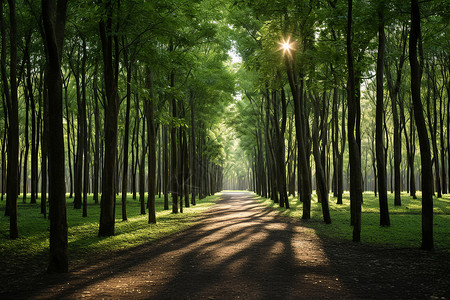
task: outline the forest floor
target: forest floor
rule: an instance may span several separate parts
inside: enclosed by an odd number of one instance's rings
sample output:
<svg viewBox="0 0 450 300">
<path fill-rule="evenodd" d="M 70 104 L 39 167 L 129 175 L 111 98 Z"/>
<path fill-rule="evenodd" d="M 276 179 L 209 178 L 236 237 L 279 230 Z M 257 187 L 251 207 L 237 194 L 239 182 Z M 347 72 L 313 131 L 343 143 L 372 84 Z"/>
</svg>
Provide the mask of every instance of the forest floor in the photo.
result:
<svg viewBox="0 0 450 300">
<path fill-rule="evenodd" d="M 302 221 L 282 216 L 277 212 L 258 203 L 250 193 L 230 193 L 224 194 L 217 204 L 204 213 L 195 226 L 157 242 L 146 244 L 111 256 L 93 254 L 88 261 L 72 267 L 69 274 L 48 275 L 41 271 L 31 271 L 20 276 L 20 281 L 10 282 L 5 290 L 0 291 L 0 299 L 78 299 L 82 298 L 141 299 L 331 299 L 337 298 L 354 299 L 368 298 L 391 299 L 450 299 L 450 258 L 447 252 L 427 252 L 416 249 L 394 249 L 355 244 L 351 242 L 318 237 L 313 229 L 302 226 Z"/>
</svg>

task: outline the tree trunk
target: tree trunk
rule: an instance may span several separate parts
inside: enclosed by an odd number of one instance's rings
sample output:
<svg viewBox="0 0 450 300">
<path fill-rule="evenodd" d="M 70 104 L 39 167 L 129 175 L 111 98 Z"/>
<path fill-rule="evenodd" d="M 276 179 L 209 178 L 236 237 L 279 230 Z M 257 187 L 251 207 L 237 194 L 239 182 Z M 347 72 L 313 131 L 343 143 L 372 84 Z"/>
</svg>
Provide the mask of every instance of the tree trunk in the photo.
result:
<svg viewBox="0 0 450 300">
<path fill-rule="evenodd" d="M 127 86 L 126 104 L 125 121 L 124 136 L 123 145 L 124 143 L 123 152 L 124 157 L 123 164 L 122 187 L 122 220 L 125 221 L 127 220 L 127 212 L 126 207 L 128 176 L 128 161 L 129 127 L 130 119 L 131 93 L 131 74 L 132 76 L 131 70 L 133 61 L 128 59 L 128 50 L 124 47 L 124 58 L 127 75 L 126 88 Z M 124 39 L 123 41 L 124 45 L 125 43 Z"/>
<path fill-rule="evenodd" d="M 28 74 L 27 78 L 30 79 L 27 81 L 28 89 L 28 93 L 30 94 L 31 114 L 31 121 L 32 125 L 31 134 L 31 189 L 31 198 L 30 203 L 36 203 L 37 191 L 37 179 L 38 153 L 36 145 L 36 141 L 38 136 L 36 129 L 36 112 L 35 101 L 32 88 L 31 75 L 32 74 Z M 28 56 L 27 67 L 27 72 L 31 72 L 31 65 L 29 61 L 29 57 Z"/>
<path fill-rule="evenodd" d="M 62 121 L 63 115 L 62 83 L 61 74 L 61 58 L 63 43 L 66 14 L 67 0 L 61 0 L 56 4 L 56 0 L 42 0 L 42 9 L 44 25 L 47 57 L 47 70 L 46 74 L 49 115 L 49 135 L 51 138 L 48 145 L 49 155 L 49 199 L 50 207 L 49 211 L 50 227 L 50 259 L 48 267 L 48 272 L 68 272 L 66 205 L 65 198 L 64 142 L 63 135 L 63 125 Z"/>
<path fill-rule="evenodd" d="M 29 142 L 28 130 L 29 124 L 29 101 L 30 103 L 29 94 L 28 96 L 25 90 L 25 100 L 26 104 L 25 111 L 26 114 L 25 119 L 25 135 L 24 133 L 25 153 L 23 167 L 23 203 L 26 203 L 27 188 L 28 174 L 28 164 Z"/>
<path fill-rule="evenodd" d="M 148 222 L 149 224 L 154 223 L 156 224 L 155 195 L 155 188 L 156 156 L 156 140 L 154 120 L 154 101 L 156 100 L 154 95 L 153 80 L 153 76 L 147 66 L 146 69 L 146 86 L 150 92 L 150 96 L 147 100 L 146 104 L 147 126 L 148 142 L 149 146 L 148 169 L 148 197 L 149 217 Z"/>
<path fill-rule="evenodd" d="M 353 2 L 352 0 L 348 0 L 348 5 L 347 30 L 346 34 L 347 38 L 347 52 L 348 74 L 348 129 L 349 151 L 350 173 L 350 200 L 353 204 L 352 208 L 353 224 L 353 242 L 360 242 L 361 226 L 361 207 L 362 197 L 361 174 L 361 156 L 358 141 L 360 137 L 357 125 L 357 121 L 359 109 L 359 103 L 355 96 L 356 90 L 355 86 L 354 59 L 352 45 L 352 21 L 352 10 Z"/>
<path fill-rule="evenodd" d="M 9 120 L 8 125 L 7 172 L 7 199 L 8 211 L 10 218 L 10 238 L 15 240 L 18 236 L 17 215 L 17 198 L 19 193 L 18 189 L 19 177 L 18 170 L 19 172 L 19 133 L 17 79 L 17 32 L 16 9 L 16 5 L 15 0 L 8 0 L 9 6 L 10 30 L 10 83 L 10 92 L 6 92 L 8 85 L 5 71 L 4 86 L 8 109 L 8 114 Z M 4 34 L 3 25 L 2 28 L 2 42 L 6 37 Z M 6 68 L 5 62 L 2 56 L 2 68 Z M 5 49 L 3 49 L 2 54 L 4 53 Z"/>
<path fill-rule="evenodd" d="M 102 175 L 102 187 L 101 208 L 99 232 L 99 236 L 110 236 L 114 235 L 115 221 L 115 179 L 117 151 L 117 127 L 119 106 L 117 93 L 118 83 L 118 71 L 119 47 L 116 33 L 112 31 L 113 2 L 105 0 L 106 19 L 100 21 L 99 25 L 104 67 L 104 76 L 106 96 L 104 133 L 105 135 L 105 148 L 104 163 Z M 113 49 L 115 53 L 115 62 L 113 58 Z"/>
<path fill-rule="evenodd" d="M 384 104 L 383 97 L 384 84 L 383 80 L 385 48 L 384 16 L 384 2 L 381 0 L 378 10 L 378 41 L 379 39 L 378 46 L 377 64 L 376 75 L 376 154 L 378 177 L 379 196 L 380 218 L 380 226 L 390 226 L 390 222 L 387 197 L 386 176 L 386 160 L 384 148 L 383 133 Z"/>
<path fill-rule="evenodd" d="M 427 130 L 423 113 L 423 108 L 420 93 L 421 72 L 417 56 L 417 43 L 421 35 L 420 20 L 420 12 L 418 0 L 411 0 L 411 27 L 409 45 L 409 59 L 411 67 L 411 92 L 416 126 L 418 133 L 421 155 L 422 177 L 422 249 L 427 250 L 433 250 L 434 246 L 433 239 L 433 196 L 432 191 L 433 179 L 430 148 Z"/>
<path fill-rule="evenodd" d="M 437 120 L 438 122 L 437 113 L 437 97 L 438 92 L 437 90 L 436 77 L 435 79 L 436 74 L 435 69 L 433 63 L 431 72 L 427 72 L 428 80 L 431 81 L 432 87 L 429 87 L 427 93 L 429 95 L 431 95 L 431 90 L 433 93 L 433 104 L 431 105 L 433 108 L 433 112 L 432 123 L 429 117 L 430 129 L 430 134 L 432 142 L 433 159 L 431 160 L 434 162 L 435 170 L 435 174 L 434 178 L 435 182 L 435 186 L 437 193 L 437 198 L 442 198 L 442 193 L 440 177 L 441 175 L 439 163 L 439 153 L 437 145 Z M 429 96 L 427 99 L 427 103 L 431 102 Z M 441 155 L 445 155 L 442 152 Z"/>
<path fill-rule="evenodd" d="M 95 126 L 94 149 L 94 159 L 93 190 L 93 199 L 95 204 L 98 204 L 99 182 L 100 160 L 101 155 L 100 150 L 99 144 L 101 128 L 100 130 L 100 115 L 98 102 L 97 83 L 97 76 L 98 66 L 96 61 L 95 66 L 93 80 L 94 107 L 94 120 Z"/>
<path fill-rule="evenodd" d="M 178 213 L 178 184 L 177 179 L 178 181 L 177 166 L 177 144 L 176 129 L 175 125 L 172 125 L 171 130 L 171 177 L 172 185 L 171 189 L 172 197 L 172 213 Z M 173 95 L 171 100 L 172 112 L 172 117 L 175 118 L 177 117 L 177 101 Z M 174 88 L 174 74 L 173 71 L 170 75 L 170 87 Z"/>
<path fill-rule="evenodd" d="M 331 219 L 329 209 L 327 184 L 326 181 L 325 172 L 323 167 L 323 163 L 319 147 L 319 110 L 319 105 L 318 101 L 314 101 L 315 112 L 313 128 L 313 153 L 315 161 L 316 172 L 317 184 L 317 188 L 316 188 L 319 200 L 322 206 L 323 217 L 326 224 L 331 224 Z M 323 111 L 322 119 L 326 115 Z M 325 143 L 321 146 L 326 147 Z M 327 123 L 322 120 L 322 123 Z M 321 126 L 326 126 L 325 124 Z M 322 131 L 322 136 L 324 133 Z"/>
<path fill-rule="evenodd" d="M 82 100 L 83 136 L 83 153 L 84 157 L 83 176 L 83 209 L 82 216 L 87 218 L 87 199 L 89 184 L 89 163 L 88 152 L 89 144 L 88 146 L 87 123 L 87 112 L 86 83 L 86 61 L 87 59 L 86 42 L 84 38 L 82 40 L 82 48 L 83 54 L 81 70 Z"/>
<path fill-rule="evenodd" d="M 310 219 L 311 197 L 311 190 L 310 177 L 307 154 L 306 136 L 306 132 L 303 108 L 303 103 L 304 99 L 303 92 L 303 78 L 300 78 L 300 84 L 298 84 L 295 59 L 295 52 L 292 55 L 286 56 L 285 63 L 287 67 L 289 84 L 293 98 L 294 104 L 295 125 L 296 129 L 296 136 L 298 148 L 298 176 L 299 174 L 298 182 L 300 199 L 303 203 L 303 210 L 302 219 Z"/>
<path fill-rule="evenodd" d="M 78 110 L 77 119 L 77 144 L 75 164 L 74 175 L 75 179 L 74 186 L 75 193 L 74 197 L 73 206 L 74 209 L 81 209 L 82 205 L 82 199 L 83 177 L 83 162 L 84 140 L 84 124 L 85 120 L 83 112 L 83 105 L 84 105 L 80 89 L 80 82 L 79 75 L 80 77 L 80 72 L 74 68 L 73 69 L 76 83 L 77 105 Z"/>
<path fill-rule="evenodd" d="M 191 197 L 191 201 L 192 205 L 196 205 L 196 177 L 195 148 L 195 140 L 196 142 L 195 133 L 195 107 L 193 91 L 190 91 L 190 95 L 189 99 L 190 105 L 190 127 L 189 150 L 189 158 L 190 166 L 189 171 L 190 179 L 191 193 L 192 193 Z"/>
<path fill-rule="evenodd" d="M 169 210 L 169 155 L 168 150 L 169 152 L 168 139 L 168 128 L 165 124 L 163 127 L 163 179 L 163 183 L 164 205 L 164 210 Z"/>
<path fill-rule="evenodd" d="M 145 119 L 145 112 L 144 112 L 142 117 L 142 121 L 141 150 L 141 156 L 139 166 L 139 191 L 140 211 L 141 215 L 145 215 L 146 213 L 145 202 L 145 158 L 147 147 L 145 141 L 145 136 L 146 132 L 145 130 L 146 124 Z"/>
</svg>

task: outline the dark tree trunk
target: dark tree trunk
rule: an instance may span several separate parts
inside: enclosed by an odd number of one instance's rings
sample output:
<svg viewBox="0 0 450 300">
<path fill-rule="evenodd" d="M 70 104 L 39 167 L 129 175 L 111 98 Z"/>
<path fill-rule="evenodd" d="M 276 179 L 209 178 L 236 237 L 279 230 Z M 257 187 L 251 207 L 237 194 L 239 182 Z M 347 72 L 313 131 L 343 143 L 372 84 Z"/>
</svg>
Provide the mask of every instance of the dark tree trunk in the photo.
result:
<svg viewBox="0 0 450 300">
<path fill-rule="evenodd" d="M 178 213 L 178 184 L 177 179 L 178 181 L 177 166 L 177 146 L 176 127 L 172 124 L 171 131 L 171 179 L 172 185 L 171 189 L 172 197 L 172 213 Z M 172 117 L 175 118 L 177 117 L 177 103 L 176 98 L 172 96 L 171 102 L 172 110 Z M 174 87 L 174 73 L 170 73 L 170 87 Z"/>
<path fill-rule="evenodd" d="M 168 142 L 168 129 L 166 125 L 164 125 L 163 128 L 163 183 L 164 205 L 164 210 L 169 210 L 169 152 L 168 154 L 169 149 Z"/>
<path fill-rule="evenodd" d="M 326 181 L 325 172 L 319 146 L 319 114 L 321 117 L 321 123 L 325 123 L 325 124 L 321 124 L 322 130 L 326 126 L 326 122 L 322 119 L 328 114 L 324 111 L 320 114 L 319 101 L 314 101 L 315 112 L 313 128 L 313 153 L 315 161 L 317 184 L 317 191 L 320 204 L 321 202 L 324 221 L 327 224 L 331 224 L 331 220 L 329 208 L 328 197 L 327 183 Z M 321 146 L 326 147 L 326 142 Z M 324 132 L 322 132 L 322 135 L 327 134 Z M 325 96 L 323 100 L 325 101 Z"/>
<path fill-rule="evenodd" d="M 29 124 L 29 101 L 30 103 L 29 95 L 28 95 L 25 90 L 25 100 L 26 104 L 25 111 L 26 114 L 25 119 L 25 131 L 24 135 L 25 151 L 23 167 L 23 203 L 26 203 L 27 188 L 28 174 L 28 164 L 29 142 L 28 130 Z"/>
<path fill-rule="evenodd" d="M 283 88 L 281 91 L 281 104 L 282 108 L 281 119 L 281 128 L 277 128 L 279 124 L 276 121 L 276 141 L 278 166 L 277 165 L 278 178 L 279 182 L 278 187 L 280 195 L 280 201 L 284 202 L 285 207 L 288 209 L 290 208 L 289 203 L 287 192 L 286 177 L 285 152 L 285 139 L 284 137 L 286 129 L 287 113 L 287 109 L 286 98 L 285 93 Z M 278 106 L 275 102 L 274 106 Z M 278 108 L 277 113 L 278 115 Z"/>
<path fill-rule="evenodd" d="M 306 132 L 304 116 L 304 107 L 303 82 L 303 78 L 300 78 L 300 83 L 298 82 L 297 75 L 295 68 L 296 65 L 295 60 L 295 52 L 291 55 L 286 56 L 285 62 L 287 67 L 289 84 L 293 98 L 294 106 L 295 123 L 296 131 L 296 136 L 298 148 L 298 182 L 300 199 L 303 203 L 303 210 L 302 219 L 310 219 L 311 197 L 311 187 L 307 148 L 306 141 Z"/>
<path fill-rule="evenodd" d="M 149 148 L 148 167 L 148 199 L 149 215 L 148 224 L 156 223 L 155 192 L 155 188 L 156 156 L 156 140 L 154 120 L 154 102 L 155 100 L 153 84 L 153 76 L 147 66 L 146 68 L 146 86 L 150 92 L 150 96 L 147 100 L 146 105 L 147 127 L 148 141 Z"/>
<path fill-rule="evenodd" d="M 41 101 L 40 102 L 43 108 L 41 120 L 42 120 L 41 125 L 41 214 L 43 214 L 46 219 L 47 210 L 46 206 L 47 198 L 47 167 L 48 159 L 47 161 L 48 145 L 48 140 L 49 132 L 48 134 L 49 126 L 48 121 L 49 117 L 48 104 L 48 98 L 47 93 L 44 92 L 40 97 Z M 47 82 L 48 81 L 44 80 L 44 90 L 48 90 Z M 41 113 L 38 114 L 41 115 Z"/>
<path fill-rule="evenodd" d="M 5 117 L 5 127 L 3 135 L 2 149 L 1 156 L 1 168 L 2 166 L 1 176 L 2 180 L 1 181 L 1 199 L 0 201 L 3 201 L 6 188 L 6 154 L 7 134 L 7 126 L 6 115 Z M 6 106 L 4 106 L 4 107 L 6 111 Z M 6 208 L 5 211 L 6 213 Z"/>
<path fill-rule="evenodd" d="M 68 91 L 70 76 L 68 76 L 68 77 L 63 83 L 64 92 L 65 104 L 66 117 L 67 129 L 67 145 L 68 151 L 67 149 L 68 157 L 69 179 L 70 191 L 69 198 L 73 198 L 73 185 L 74 185 L 72 172 L 71 147 L 70 139 L 71 133 L 71 120 L 70 113 L 68 107 L 69 98 L 68 97 Z"/>
<path fill-rule="evenodd" d="M 48 267 L 48 272 L 68 272 L 67 235 L 66 204 L 65 201 L 65 184 L 63 124 L 62 122 L 63 114 L 62 84 L 61 73 L 61 58 L 63 44 L 67 2 L 66 0 L 61 0 L 56 4 L 56 0 L 42 0 L 42 9 L 44 24 L 46 49 L 47 55 L 47 70 L 46 74 L 49 115 L 49 134 L 51 138 L 48 145 L 49 155 L 49 200 L 50 206 L 49 210 L 50 228 L 50 259 Z"/>
<path fill-rule="evenodd" d="M 447 184 L 445 160 L 445 144 L 444 133 L 445 111 L 445 105 L 443 105 L 443 98 L 444 98 L 442 94 L 440 94 L 439 110 L 440 126 L 440 133 L 441 155 L 441 170 L 442 168 L 441 174 L 442 190 L 442 194 L 447 194 Z M 447 129 L 447 136 L 450 131 L 450 130 Z M 447 101 L 447 107 L 448 105 L 448 101 Z"/>
<path fill-rule="evenodd" d="M 187 136 L 186 131 L 187 130 L 183 129 L 183 145 L 182 145 L 184 157 L 183 164 L 183 177 L 184 193 L 185 207 L 190 207 L 189 195 L 190 191 L 189 180 L 189 155 L 187 143 Z"/>
<path fill-rule="evenodd" d="M 129 131 L 131 98 L 131 74 L 132 76 L 131 70 L 133 62 L 132 59 L 128 60 L 128 50 L 124 47 L 124 58 L 127 75 L 126 87 L 127 87 L 126 101 L 125 124 L 123 145 L 124 143 L 123 151 L 124 159 L 123 163 L 122 184 L 122 219 L 123 221 L 127 220 L 127 213 L 126 206 L 128 178 L 128 157 Z M 125 44 L 125 41 L 122 42 Z"/>
<path fill-rule="evenodd" d="M 353 204 L 351 213 L 353 217 L 353 242 L 360 242 L 361 224 L 362 181 L 361 178 L 361 159 L 360 150 L 358 142 L 360 138 L 357 124 L 358 122 L 359 103 L 355 96 L 356 91 L 355 84 L 354 62 L 354 58 L 352 46 L 352 35 L 353 37 L 352 25 L 353 21 L 352 12 L 353 0 L 348 0 L 348 5 L 347 30 L 346 34 L 347 40 L 347 50 L 348 80 L 347 92 L 348 100 L 348 131 L 349 151 L 350 173 L 350 200 Z"/>
<path fill-rule="evenodd" d="M 86 63 L 87 57 L 86 42 L 84 38 L 82 40 L 82 46 L 83 56 L 81 64 L 81 74 L 82 96 L 82 103 L 83 141 L 83 153 L 84 157 L 83 176 L 83 209 L 82 216 L 87 218 L 87 199 L 89 184 L 89 162 L 88 153 L 89 144 L 88 146 L 87 123 L 87 115 L 86 82 Z"/>
<path fill-rule="evenodd" d="M 448 101 L 447 103 L 447 151 L 448 175 L 448 188 L 450 194 L 450 104 Z M 447 77 L 447 95 L 450 95 L 450 86 L 449 77 Z M 449 71 L 449 67 L 447 70 Z"/>
<path fill-rule="evenodd" d="M 384 2 L 381 0 L 378 10 L 378 49 L 376 75 L 376 154 L 378 177 L 379 196 L 380 218 L 380 226 L 390 226 L 390 222 L 387 197 L 387 188 L 386 184 L 387 180 L 386 173 L 386 161 L 383 137 L 384 102 L 383 95 L 384 86 L 383 75 L 384 70 L 385 43 L 384 20 Z"/>
<path fill-rule="evenodd" d="M 345 148 L 345 140 L 346 142 L 345 135 L 346 137 L 345 130 L 345 105 L 343 105 L 342 118 L 342 122 L 341 126 L 342 130 L 341 139 L 341 150 L 339 150 L 339 124 L 338 120 L 339 120 L 338 116 L 339 104 L 339 97 L 337 87 L 333 93 L 333 103 L 336 97 L 336 107 L 334 111 L 335 116 L 333 117 L 334 121 L 335 133 L 334 131 L 335 146 L 334 146 L 336 153 L 336 177 L 337 199 L 337 204 L 343 204 L 342 200 L 343 190 L 343 156 Z"/>
<path fill-rule="evenodd" d="M 75 180 L 74 184 L 75 196 L 74 194 L 73 209 L 81 209 L 82 205 L 82 199 L 83 177 L 83 162 L 84 140 L 84 124 L 85 120 L 83 107 L 84 105 L 80 89 L 80 79 L 79 77 L 81 72 L 79 71 L 78 66 L 74 67 L 72 65 L 72 68 L 75 78 L 76 85 L 77 103 L 78 112 L 77 117 L 77 140 L 76 155 L 74 173 Z M 76 64 L 80 63 L 76 60 Z"/>
<path fill-rule="evenodd" d="M 158 125 L 157 128 L 158 126 L 157 134 L 158 144 L 157 149 L 158 147 L 157 162 L 157 182 L 156 184 L 157 188 L 156 192 L 158 193 L 158 197 L 161 198 L 162 192 L 162 173 L 161 166 L 162 168 L 161 157 L 161 147 L 162 149 L 161 142 L 161 136 L 162 126 Z"/>
<path fill-rule="evenodd" d="M 193 91 L 191 91 L 189 99 L 190 105 L 190 127 L 189 150 L 189 158 L 190 166 L 189 171 L 190 179 L 191 193 L 192 193 L 191 197 L 191 201 L 192 205 L 196 205 L 196 173 L 195 150 L 195 142 L 196 138 L 195 137 L 195 107 Z"/>
<path fill-rule="evenodd" d="M 114 235 L 115 221 L 115 182 L 117 149 L 117 127 L 119 106 L 117 93 L 118 83 L 118 73 L 119 47 L 116 34 L 112 29 L 113 4 L 111 1 L 104 1 L 105 7 L 106 18 L 100 21 L 99 25 L 104 67 L 104 77 L 106 93 L 104 135 L 105 133 L 105 146 L 104 163 L 102 175 L 102 187 L 101 208 L 99 232 L 99 236 L 110 236 Z M 113 50 L 115 53 L 115 62 L 113 56 Z"/>
<path fill-rule="evenodd" d="M 131 190 L 133 197 L 133 199 L 137 199 L 135 198 L 136 188 L 136 179 L 135 162 L 138 159 L 135 159 L 135 142 L 137 138 L 136 135 L 137 122 L 137 118 L 135 118 L 135 120 L 133 130 L 131 145 Z"/>
<path fill-rule="evenodd" d="M 437 144 L 437 98 L 437 87 L 435 81 L 436 73 L 434 69 L 434 64 L 431 73 L 427 64 L 427 81 L 428 85 L 427 94 L 427 107 L 428 113 L 429 129 L 432 143 L 432 147 L 433 155 L 432 161 L 435 167 L 435 173 L 434 177 L 435 185 L 434 185 L 437 192 L 437 197 L 442 198 L 441 184 L 440 179 L 441 171 L 440 173 L 439 158 L 439 154 Z M 431 92 L 433 92 L 433 101 L 432 105 L 430 100 Z M 431 112 L 430 106 L 432 106 L 433 111 Z M 432 113 L 433 115 L 431 118 Z M 432 86 L 429 85 L 432 84 Z M 441 154 L 444 155 L 444 153 Z"/>
<path fill-rule="evenodd" d="M 183 212 L 183 198 L 184 194 L 183 192 L 184 188 L 183 175 L 183 169 L 184 165 L 183 160 L 184 160 L 183 155 L 184 155 L 183 150 L 183 137 L 182 133 L 183 129 L 180 127 L 177 131 L 178 137 L 177 154 L 178 152 L 177 163 L 177 172 L 178 188 L 177 193 L 179 197 L 179 209 L 182 214 Z M 179 110 L 179 117 L 182 118 L 183 116 L 182 114 L 181 103 L 179 103 L 178 112 Z"/>
<path fill-rule="evenodd" d="M 31 132 L 31 192 L 31 196 L 30 203 L 36 203 L 37 191 L 37 183 L 38 151 L 36 143 L 38 139 L 38 135 L 36 129 L 36 108 L 35 101 L 33 93 L 31 78 L 31 66 L 30 61 L 28 56 L 27 63 L 27 72 L 29 72 L 27 78 L 28 92 L 30 96 L 31 112 L 32 131 Z"/>
<path fill-rule="evenodd" d="M 100 158 L 101 157 L 99 144 L 101 128 L 100 130 L 100 115 L 98 102 L 97 83 L 97 75 L 98 67 L 96 61 L 95 66 L 93 80 L 93 84 L 94 106 L 94 118 L 95 126 L 94 149 L 94 160 L 93 189 L 93 199 L 95 204 L 98 204 L 99 182 Z"/>
<path fill-rule="evenodd" d="M 10 94 L 8 91 L 8 82 L 6 78 L 6 71 L 4 72 L 3 84 L 7 103 L 9 120 L 8 124 L 7 171 L 7 200 L 8 212 L 10 219 L 10 230 L 9 235 L 12 240 L 18 238 L 17 213 L 17 198 L 19 193 L 18 189 L 19 177 L 19 146 L 18 105 L 17 82 L 17 32 L 16 9 L 16 5 L 15 0 L 8 0 L 9 6 L 10 30 L 10 70 Z M 2 25 L 2 42 L 7 39 Z M 6 61 L 2 58 L 2 68 L 6 68 Z M 2 57 L 5 50 L 2 46 Z"/>
<path fill-rule="evenodd" d="M 146 132 L 145 127 L 146 127 L 145 116 L 145 111 L 142 116 L 142 121 L 141 150 L 141 156 L 139 166 L 139 191 L 140 211 L 141 215 L 145 215 L 146 213 L 145 202 L 145 158 L 147 147 L 145 141 L 145 136 Z"/>
<path fill-rule="evenodd" d="M 409 59 L 411 67 L 411 93 L 414 111 L 415 121 L 418 133 L 421 156 L 422 178 L 422 249 L 427 250 L 433 250 L 434 246 L 433 237 L 433 179 L 430 148 L 427 130 L 423 113 L 423 108 L 420 93 L 421 72 L 417 56 L 417 44 L 421 35 L 420 20 L 420 12 L 418 0 L 411 0 L 411 27 L 409 45 Z"/>
</svg>

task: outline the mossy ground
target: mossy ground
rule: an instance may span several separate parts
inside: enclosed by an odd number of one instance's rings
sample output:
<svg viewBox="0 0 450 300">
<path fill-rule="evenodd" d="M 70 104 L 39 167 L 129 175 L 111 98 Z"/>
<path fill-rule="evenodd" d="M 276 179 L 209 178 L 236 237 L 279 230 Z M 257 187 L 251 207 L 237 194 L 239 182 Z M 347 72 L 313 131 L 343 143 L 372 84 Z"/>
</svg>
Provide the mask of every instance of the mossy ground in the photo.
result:
<svg viewBox="0 0 450 300">
<path fill-rule="evenodd" d="M 417 199 L 413 199 L 408 193 L 402 193 L 402 206 L 394 206 L 394 195 L 388 192 L 388 197 L 391 226 L 386 227 L 379 226 L 379 208 L 378 197 L 375 197 L 373 192 L 364 192 L 364 201 L 362 209 L 361 243 L 396 248 L 418 248 L 421 244 L 421 192 L 417 193 Z M 302 224 L 314 229 L 319 236 L 325 236 L 331 238 L 352 240 L 352 228 L 350 224 L 350 194 L 346 191 L 343 196 L 343 205 L 336 205 L 336 199 L 330 195 L 329 201 L 332 224 L 327 225 L 323 221 L 321 204 L 317 202 L 317 196 L 313 193 L 311 208 L 311 219 Z M 435 250 L 440 251 L 450 252 L 450 194 L 446 194 L 441 198 L 434 197 L 434 234 Z M 275 208 L 283 215 L 295 218 L 302 218 L 302 204 L 297 197 L 289 197 L 290 209 L 281 208 L 270 199 L 258 197 L 260 202 L 267 206 Z"/>
</svg>

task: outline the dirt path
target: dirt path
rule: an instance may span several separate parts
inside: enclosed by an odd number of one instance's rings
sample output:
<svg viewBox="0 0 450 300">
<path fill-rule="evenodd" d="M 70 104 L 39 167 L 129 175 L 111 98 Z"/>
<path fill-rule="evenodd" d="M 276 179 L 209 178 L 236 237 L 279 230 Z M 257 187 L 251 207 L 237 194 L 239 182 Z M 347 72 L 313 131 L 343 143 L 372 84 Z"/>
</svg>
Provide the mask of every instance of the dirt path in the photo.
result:
<svg viewBox="0 0 450 300">
<path fill-rule="evenodd" d="M 372 248 L 320 240 L 313 231 L 260 205 L 252 199 L 251 194 L 241 193 L 226 193 L 216 205 L 204 214 L 198 224 L 186 231 L 168 238 L 154 245 L 146 245 L 126 252 L 119 257 L 110 257 L 91 266 L 81 266 L 70 273 L 47 278 L 29 290 L 18 294 L 13 297 L 40 299 L 100 298 L 167 299 L 269 299 L 386 298 L 416 298 L 429 299 L 433 293 L 443 296 L 448 292 L 448 263 L 423 270 L 419 270 L 441 257 L 409 249 L 423 261 L 422 265 L 411 266 L 418 258 L 405 253 L 400 250 L 380 252 Z"/>
</svg>

